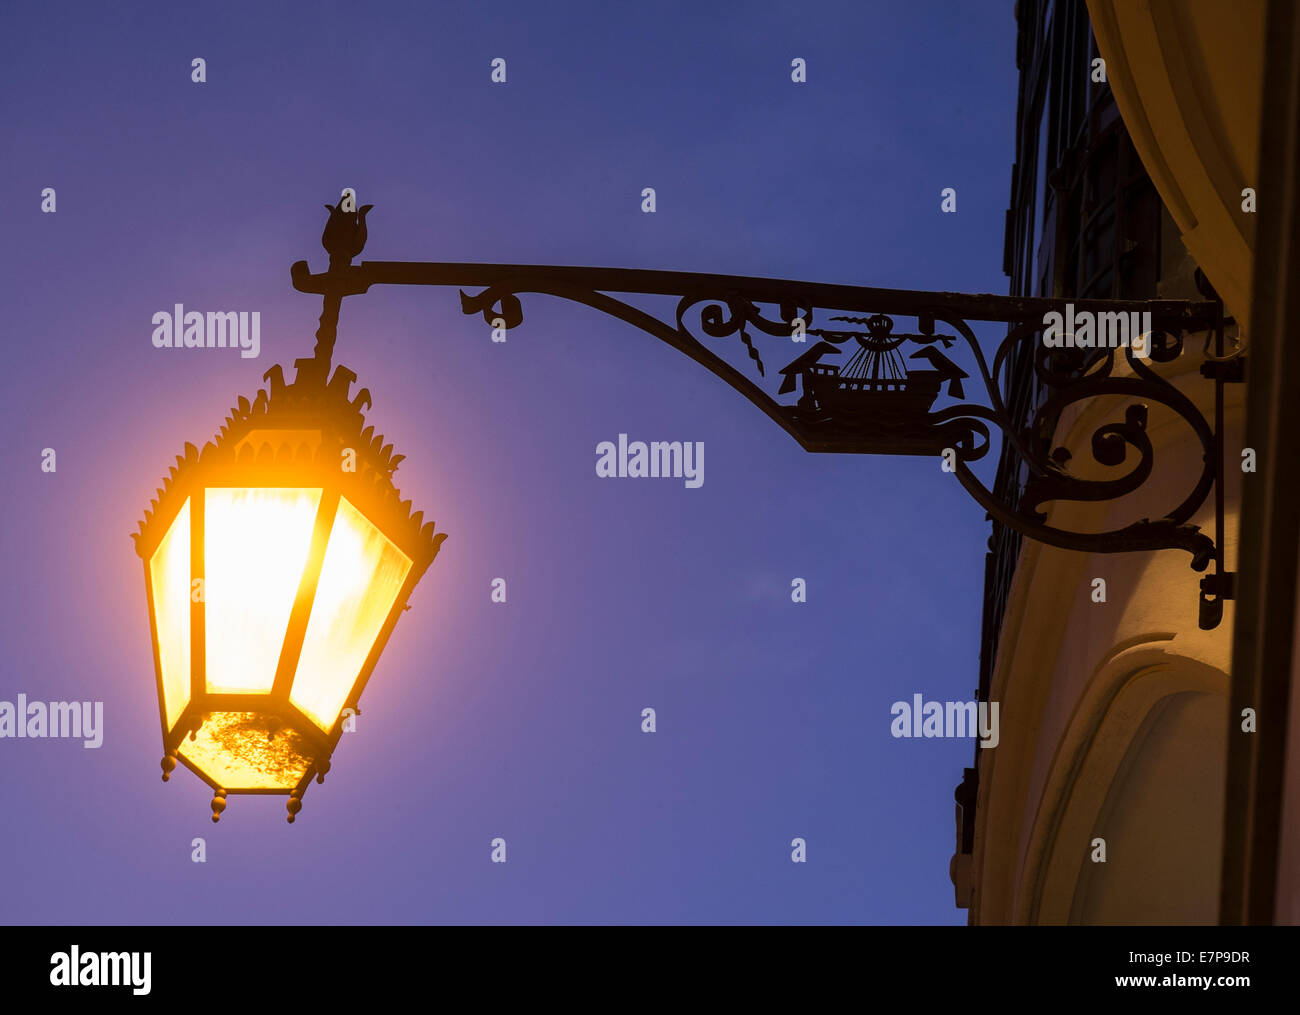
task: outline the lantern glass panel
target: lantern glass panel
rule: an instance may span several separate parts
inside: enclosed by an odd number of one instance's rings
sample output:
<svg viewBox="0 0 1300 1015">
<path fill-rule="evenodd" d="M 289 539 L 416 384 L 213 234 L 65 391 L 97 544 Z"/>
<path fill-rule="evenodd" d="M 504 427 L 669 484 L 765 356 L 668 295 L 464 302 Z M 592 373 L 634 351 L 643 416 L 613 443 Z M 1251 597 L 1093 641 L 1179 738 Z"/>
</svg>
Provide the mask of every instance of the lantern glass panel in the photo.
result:
<svg viewBox="0 0 1300 1015">
<path fill-rule="evenodd" d="M 197 731 L 194 739 L 184 738 L 180 744 L 178 753 L 225 790 L 291 790 L 304 778 L 311 763 L 311 749 L 302 735 L 272 716 L 263 713 L 214 711 L 203 714 L 203 725 Z"/>
<path fill-rule="evenodd" d="M 289 488 L 210 488 L 206 489 L 204 529 L 206 679 L 209 693 L 255 693 L 271 691 L 290 616 L 309 555 L 321 490 Z"/>
<path fill-rule="evenodd" d="M 171 730 L 190 700 L 191 682 L 191 550 L 190 503 L 187 498 L 149 562 L 159 663 L 164 699 L 167 730 Z"/>
<path fill-rule="evenodd" d="M 290 697 L 292 702 L 323 730 L 329 731 L 334 725 L 411 569 L 412 561 L 345 498 L 341 498 L 327 547 Z"/>
</svg>

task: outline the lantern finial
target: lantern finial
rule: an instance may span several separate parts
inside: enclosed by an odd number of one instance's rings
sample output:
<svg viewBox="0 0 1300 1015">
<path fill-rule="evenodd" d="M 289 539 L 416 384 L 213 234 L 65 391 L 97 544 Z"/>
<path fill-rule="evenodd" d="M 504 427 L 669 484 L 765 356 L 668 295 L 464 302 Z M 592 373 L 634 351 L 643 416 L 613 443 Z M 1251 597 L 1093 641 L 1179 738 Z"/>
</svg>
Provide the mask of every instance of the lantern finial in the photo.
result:
<svg viewBox="0 0 1300 1015">
<path fill-rule="evenodd" d="M 219 822 L 220 816 L 226 807 L 226 791 L 223 789 L 217 789 L 214 794 L 212 802 L 212 819 L 213 823 Z"/>
</svg>

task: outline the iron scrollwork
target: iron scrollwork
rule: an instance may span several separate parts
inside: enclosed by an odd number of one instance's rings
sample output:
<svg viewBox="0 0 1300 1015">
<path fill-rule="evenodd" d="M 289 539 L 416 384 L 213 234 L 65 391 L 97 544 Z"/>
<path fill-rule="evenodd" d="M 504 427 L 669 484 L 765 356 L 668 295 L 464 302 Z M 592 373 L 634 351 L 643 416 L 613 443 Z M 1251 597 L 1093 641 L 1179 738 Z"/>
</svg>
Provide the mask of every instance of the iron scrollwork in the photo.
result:
<svg viewBox="0 0 1300 1015">
<path fill-rule="evenodd" d="M 1139 357 L 1132 346 L 1050 349 L 1041 340 L 1046 313 L 1065 311 L 1066 300 L 892 290 L 754 278 L 626 269 L 412 262 L 333 263 L 328 272 L 311 275 L 304 261 L 292 266 L 294 287 L 330 298 L 366 291 L 373 284 L 460 285 L 462 312 L 481 315 L 489 327 L 512 329 L 523 323 L 522 294 L 543 294 L 581 303 L 630 324 L 686 354 L 736 389 L 810 452 L 946 456 L 958 481 L 992 518 L 1032 539 L 1062 548 L 1097 553 L 1182 549 L 1197 572 L 1217 565 L 1201 583 L 1200 627 L 1216 628 L 1233 587 L 1223 565 L 1222 507 L 1217 505 L 1215 539 L 1190 522 L 1222 474 L 1221 417 L 1211 425 L 1191 400 L 1154 368 L 1180 356 L 1188 333 L 1210 332 L 1222 356 L 1223 306 L 1217 301 L 1074 300 L 1079 311 L 1150 315 L 1150 343 Z M 1059 501 L 1096 502 L 1116 500 L 1141 488 L 1153 473 L 1155 456 L 1147 428 L 1150 405 L 1159 404 L 1189 426 L 1204 450 L 1204 465 L 1182 498 L 1159 518 L 1146 518 L 1106 532 L 1084 532 L 1050 525 L 1044 505 Z M 1082 401 L 1119 395 L 1123 415 L 1094 429 L 1090 450 L 1094 465 L 1123 473 L 1088 479 L 1071 469 L 1070 453 L 1052 441 L 1062 414 Z M 1027 475 L 1016 503 L 1002 503 L 970 470 L 991 448 L 992 427 L 1018 458 Z M 990 364 L 971 324 L 1007 325 Z M 1037 389 L 1029 404 L 1016 403 L 1013 383 L 1027 357 Z M 666 319 L 634 305 L 629 298 L 676 297 L 676 312 Z M 1216 408 L 1232 371 L 1203 371 L 1218 386 Z M 764 356 L 797 353 L 773 372 Z M 966 401 L 968 383 L 983 391 L 981 401 Z M 738 367 L 722 356 L 729 351 L 745 357 Z"/>
</svg>

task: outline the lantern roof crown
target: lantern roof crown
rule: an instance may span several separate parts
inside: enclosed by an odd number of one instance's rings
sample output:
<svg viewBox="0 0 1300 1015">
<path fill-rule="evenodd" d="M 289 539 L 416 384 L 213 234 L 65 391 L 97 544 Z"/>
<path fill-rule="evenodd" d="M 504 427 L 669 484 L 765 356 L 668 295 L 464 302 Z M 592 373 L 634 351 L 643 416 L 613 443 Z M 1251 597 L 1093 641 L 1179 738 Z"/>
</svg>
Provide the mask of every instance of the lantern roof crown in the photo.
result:
<svg viewBox="0 0 1300 1015">
<path fill-rule="evenodd" d="M 372 406 L 369 388 L 349 393 L 357 374 L 340 364 L 327 379 L 327 367 L 316 357 L 295 360 L 295 380 L 286 383 L 282 366 L 276 363 L 262 376 L 269 384 L 251 400 L 241 395 L 213 440 L 199 449 L 187 442 L 132 535 L 138 554 L 147 560 L 194 489 L 209 486 L 316 486 L 332 482 L 417 562 L 427 567 L 445 536 L 432 521 L 424 523 L 422 510 L 412 513 L 410 500 L 402 500 L 392 476 L 404 457 L 366 422 L 363 410 Z M 347 455 L 349 468 L 342 466 Z"/>
</svg>

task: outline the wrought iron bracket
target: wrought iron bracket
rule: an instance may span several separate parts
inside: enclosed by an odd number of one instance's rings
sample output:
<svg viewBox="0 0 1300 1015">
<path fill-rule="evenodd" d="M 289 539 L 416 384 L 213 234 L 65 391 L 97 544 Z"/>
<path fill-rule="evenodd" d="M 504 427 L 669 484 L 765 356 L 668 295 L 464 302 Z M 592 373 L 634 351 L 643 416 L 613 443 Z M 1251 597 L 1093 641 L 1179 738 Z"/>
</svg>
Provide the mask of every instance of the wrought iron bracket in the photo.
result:
<svg viewBox="0 0 1300 1015">
<path fill-rule="evenodd" d="M 1197 572 L 1215 566 L 1200 582 L 1199 627 L 1215 629 L 1235 588 L 1223 561 L 1223 386 L 1242 381 L 1244 358 L 1223 356 L 1223 305 L 1217 300 L 1072 300 L 900 290 L 713 274 L 589 267 L 352 260 L 365 244 L 365 210 L 348 218 L 334 207 L 322 243 L 330 254 L 330 270 L 313 274 L 304 260 L 291 266 L 292 284 L 301 292 L 322 295 L 325 302 L 316 355 L 328 365 L 341 298 L 381 285 L 457 286 L 465 314 L 480 314 L 490 328 L 513 329 L 523 322 L 521 295 L 542 294 L 584 304 L 654 336 L 701 364 L 749 400 L 810 452 L 940 456 L 972 498 L 995 520 L 1042 544 L 1093 553 L 1184 549 Z M 1186 490 L 1175 493 L 1165 514 L 1100 533 L 1050 525 L 1044 505 L 1054 501 L 1101 502 L 1116 500 L 1143 487 L 1154 470 L 1154 451 L 1146 430 L 1152 403 L 1178 416 L 1203 447 L 1203 467 Z M 1123 417 L 1096 428 L 1090 441 L 1093 462 L 1120 475 L 1088 480 L 1070 470 L 1070 452 L 1052 442 L 1063 412 L 1079 403 L 1106 397 L 1119 398 Z M 1213 337 L 1216 353 L 1201 364 L 1201 374 L 1216 386 L 1212 425 L 1187 396 L 1155 369 L 1183 355 L 1185 336 L 1201 331 Z M 1050 314 L 1109 322 L 1111 338 L 1128 322 L 1149 341 L 1141 356 L 1130 345 L 1084 345 L 1053 347 L 1044 340 Z M 995 496 L 969 468 L 990 450 L 990 423 L 1026 470 L 1027 479 L 1012 503 Z M 1007 326 L 990 361 L 972 323 Z M 1211 537 L 1189 522 L 1215 492 L 1215 535 Z M 653 312 L 630 301 L 675 298 L 675 307 Z M 970 366 L 983 399 L 966 402 L 965 383 L 972 376 L 958 361 Z M 771 374 L 763 354 L 794 357 Z"/>
</svg>

